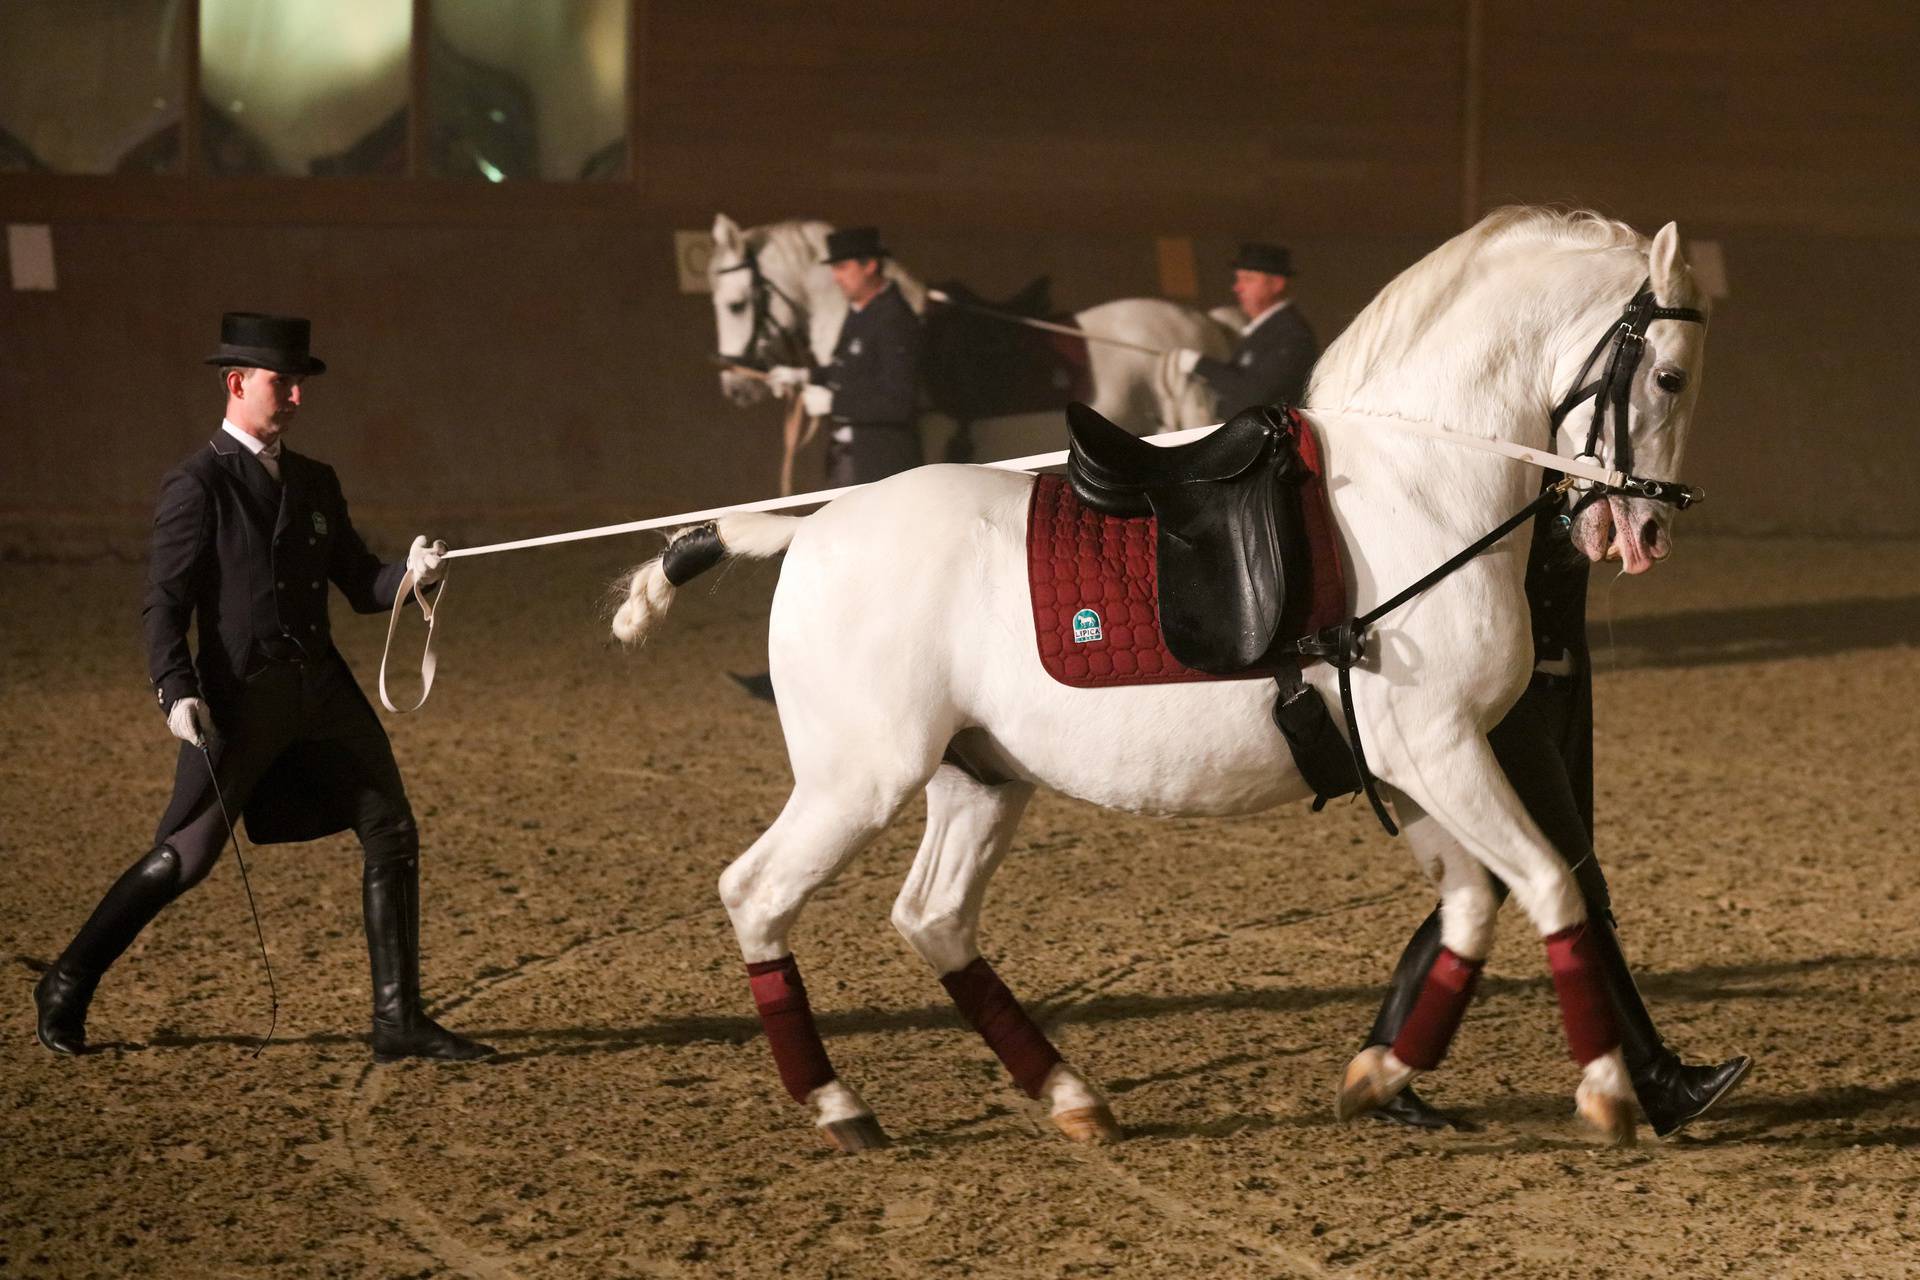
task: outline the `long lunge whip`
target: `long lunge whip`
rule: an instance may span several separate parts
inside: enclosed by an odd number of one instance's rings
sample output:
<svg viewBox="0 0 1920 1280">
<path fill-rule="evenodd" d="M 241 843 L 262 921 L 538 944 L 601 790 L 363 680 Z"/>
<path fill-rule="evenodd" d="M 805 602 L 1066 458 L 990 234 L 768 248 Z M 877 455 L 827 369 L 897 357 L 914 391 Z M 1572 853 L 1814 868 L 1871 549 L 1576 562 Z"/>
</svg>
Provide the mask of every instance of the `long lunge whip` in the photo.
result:
<svg viewBox="0 0 1920 1280">
<path fill-rule="evenodd" d="M 201 735 L 193 744 L 201 751 L 223 820 L 227 828 L 255 928 L 257 941 L 269 985 L 271 1006 L 269 1029 L 249 1057 L 257 1058 L 272 1041 L 277 1025 L 277 985 L 275 981 L 260 919 L 235 826 L 225 803 L 205 737 Z"/>
</svg>

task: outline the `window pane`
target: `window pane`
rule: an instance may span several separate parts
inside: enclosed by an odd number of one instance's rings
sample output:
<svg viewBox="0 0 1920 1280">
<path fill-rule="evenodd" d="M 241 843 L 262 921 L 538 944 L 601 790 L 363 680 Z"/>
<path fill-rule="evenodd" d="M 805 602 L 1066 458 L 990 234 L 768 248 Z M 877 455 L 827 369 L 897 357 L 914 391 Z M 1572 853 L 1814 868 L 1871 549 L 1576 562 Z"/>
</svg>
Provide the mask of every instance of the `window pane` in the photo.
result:
<svg viewBox="0 0 1920 1280">
<path fill-rule="evenodd" d="M 0 0 L 0 171 L 102 174 L 118 171 L 158 171 L 176 168 L 186 69 L 176 6 L 168 0 Z"/>
<path fill-rule="evenodd" d="M 626 171 L 625 114 L 629 0 L 549 0 L 535 5 L 516 0 L 435 0 L 430 9 L 433 31 L 428 53 L 427 169 L 437 175 L 500 181 L 527 178 L 558 180 L 620 178 Z"/>
<path fill-rule="evenodd" d="M 201 138 L 208 171 L 221 174 L 405 174 L 408 55 L 412 15 L 411 0 L 201 0 L 201 35 L 203 102 Z"/>
</svg>

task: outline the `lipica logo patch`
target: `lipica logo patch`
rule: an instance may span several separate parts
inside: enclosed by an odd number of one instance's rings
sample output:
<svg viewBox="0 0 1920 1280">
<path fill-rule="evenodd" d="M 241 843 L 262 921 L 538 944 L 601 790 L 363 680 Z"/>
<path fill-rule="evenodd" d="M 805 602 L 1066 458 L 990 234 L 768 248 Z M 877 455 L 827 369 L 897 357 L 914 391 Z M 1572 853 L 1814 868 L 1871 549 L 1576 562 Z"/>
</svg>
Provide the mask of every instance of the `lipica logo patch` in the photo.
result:
<svg viewBox="0 0 1920 1280">
<path fill-rule="evenodd" d="M 1091 609 L 1082 609 L 1075 614 L 1072 620 L 1074 643 L 1087 643 L 1100 641 L 1103 637 L 1102 623 L 1099 614 Z"/>
</svg>

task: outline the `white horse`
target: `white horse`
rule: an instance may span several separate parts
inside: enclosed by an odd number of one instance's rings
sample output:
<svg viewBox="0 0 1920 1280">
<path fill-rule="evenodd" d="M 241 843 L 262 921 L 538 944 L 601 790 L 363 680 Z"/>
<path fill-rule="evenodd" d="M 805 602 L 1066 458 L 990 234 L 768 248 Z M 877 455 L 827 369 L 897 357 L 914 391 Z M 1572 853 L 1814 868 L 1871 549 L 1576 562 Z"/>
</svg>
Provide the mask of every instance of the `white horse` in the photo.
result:
<svg viewBox="0 0 1920 1280">
<path fill-rule="evenodd" d="M 713 298 L 719 354 L 775 363 L 827 363 L 849 307 L 824 263 L 827 222 L 792 220 L 743 229 L 724 213 L 715 217 L 708 277 Z M 1104 303 L 1074 315 L 1073 324 L 1087 333 L 1094 408 L 1138 434 L 1204 425 L 1215 420 L 1211 392 L 1201 381 L 1179 373 L 1171 353 L 1184 346 L 1220 359 L 1229 355 L 1236 329 L 1188 307 L 1158 299 L 1132 298 Z M 723 393 L 737 405 L 751 405 L 768 394 L 765 382 L 727 370 L 720 374 Z M 924 284 L 890 258 L 884 268 L 918 314 L 928 305 Z M 1155 355 L 1131 348 L 1141 346 L 1169 354 Z"/>
<path fill-rule="evenodd" d="M 1016 1076 L 1071 1138 L 1100 1140 L 1119 1132 L 1101 1095 L 1039 1032 L 978 952 L 977 925 L 988 882 L 1036 785 L 1127 811 L 1173 816 L 1247 814 L 1310 795 L 1270 717 L 1273 684 L 1253 679 L 1087 690 L 1057 684 L 1042 668 L 1033 636 L 1024 547 L 1031 476 L 977 467 L 931 465 L 848 494 L 804 519 L 747 513 L 720 519 L 713 557 L 786 555 L 770 614 L 770 669 L 796 784 L 782 814 L 719 881 L 783 1083 L 842 1150 L 886 1140 L 867 1105 L 827 1062 L 787 940 L 802 907 L 924 787 L 928 827 L 891 918 Z M 1392 281 L 1322 358 L 1309 391 L 1354 612 L 1362 612 L 1414 581 L 1536 496 L 1541 475 L 1513 461 L 1388 428 L 1393 417 L 1573 455 L 1584 445 L 1584 410 L 1554 431 L 1548 412 L 1646 277 L 1661 305 L 1701 306 L 1671 223 L 1650 241 L 1597 215 L 1508 208 L 1450 240 Z M 1604 996 L 1579 957 L 1585 908 L 1572 876 L 1520 804 L 1485 737 L 1516 700 L 1534 663 L 1523 577 L 1527 540 L 1524 528 L 1380 621 L 1351 684 L 1368 758 L 1442 902 L 1444 946 L 1467 966 L 1488 955 L 1496 907 L 1488 873 L 1500 877 L 1548 944 L 1570 1041 L 1583 1068 L 1575 1102 L 1583 1119 L 1617 1142 L 1633 1139 L 1631 1092 Z M 1632 386 L 1629 417 L 1636 472 L 1674 477 L 1697 393 L 1705 325 L 1655 319 Z M 1580 509 L 1571 536 L 1580 553 L 1641 573 L 1670 551 L 1669 509 L 1617 491 Z M 635 569 L 613 631 L 627 643 L 644 636 L 674 595 L 658 558 Z M 1343 1115 L 1382 1104 L 1414 1077 L 1414 1067 L 1380 1052 L 1351 1070 L 1339 1098 Z M 1335 672 L 1319 664 L 1304 673 L 1323 696 L 1336 699 Z"/>
</svg>

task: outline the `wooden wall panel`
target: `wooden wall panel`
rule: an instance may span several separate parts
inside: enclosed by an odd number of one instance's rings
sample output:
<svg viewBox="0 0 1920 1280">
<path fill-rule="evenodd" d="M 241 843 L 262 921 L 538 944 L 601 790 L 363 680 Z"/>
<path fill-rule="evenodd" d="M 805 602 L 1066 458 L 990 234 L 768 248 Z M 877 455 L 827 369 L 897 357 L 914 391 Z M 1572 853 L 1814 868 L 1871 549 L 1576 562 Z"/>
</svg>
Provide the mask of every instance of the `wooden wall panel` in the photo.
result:
<svg viewBox="0 0 1920 1280">
<path fill-rule="evenodd" d="M 1920 235 L 1920 96 L 1914 77 L 1920 57 L 1920 6 L 1851 0 L 1813 5 L 1702 0 L 1681 4 L 1644 0 L 1602 0 L 1571 11 L 1521 0 L 1487 0 L 1486 194 L 1492 204 L 1511 199 L 1594 204 L 1644 224 L 1679 217 L 1725 225 L 1852 235 Z"/>
<path fill-rule="evenodd" d="M 1151 230 L 1177 214 L 1190 230 L 1232 229 L 1277 215 L 1301 231 L 1445 225 L 1456 202 L 1460 73 L 1458 5 L 1450 0 L 1392 4 L 1216 3 L 1197 10 L 1139 3 L 963 6 L 919 0 L 882 7 L 856 3 L 756 7 L 749 22 L 729 7 L 676 0 L 650 5 L 649 192 L 668 203 L 709 199 L 773 212 L 800 202 L 848 218 L 863 208 L 948 225 L 1098 225 L 1103 229 Z"/>
</svg>

